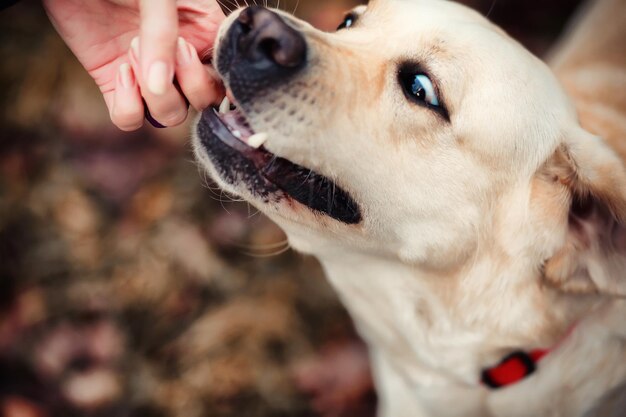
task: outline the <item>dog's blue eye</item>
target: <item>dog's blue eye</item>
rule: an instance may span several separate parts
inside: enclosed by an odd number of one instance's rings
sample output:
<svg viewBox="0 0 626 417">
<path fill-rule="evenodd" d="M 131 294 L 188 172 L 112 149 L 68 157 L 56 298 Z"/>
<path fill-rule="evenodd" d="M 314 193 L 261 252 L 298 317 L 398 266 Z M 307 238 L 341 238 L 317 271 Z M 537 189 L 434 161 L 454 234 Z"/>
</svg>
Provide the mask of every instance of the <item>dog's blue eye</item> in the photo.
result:
<svg viewBox="0 0 626 417">
<path fill-rule="evenodd" d="M 425 73 L 420 70 L 419 65 L 410 63 L 406 63 L 401 66 L 398 75 L 398 80 L 408 99 L 419 104 L 422 103 L 430 107 L 439 110 L 445 111 L 444 107 L 440 101 L 432 81 Z"/>
<path fill-rule="evenodd" d="M 416 99 L 421 100 L 433 106 L 438 107 L 439 103 L 434 87 L 430 79 L 426 75 L 422 74 L 418 74 L 414 76 L 411 87 L 411 93 Z"/>
<path fill-rule="evenodd" d="M 353 14 L 348 14 L 344 19 L 342 23 L 338 26 L 337 30 L 338 30 L 346 29 L 352 27 L 356 21 L 356 16 Z"/>
</svg>

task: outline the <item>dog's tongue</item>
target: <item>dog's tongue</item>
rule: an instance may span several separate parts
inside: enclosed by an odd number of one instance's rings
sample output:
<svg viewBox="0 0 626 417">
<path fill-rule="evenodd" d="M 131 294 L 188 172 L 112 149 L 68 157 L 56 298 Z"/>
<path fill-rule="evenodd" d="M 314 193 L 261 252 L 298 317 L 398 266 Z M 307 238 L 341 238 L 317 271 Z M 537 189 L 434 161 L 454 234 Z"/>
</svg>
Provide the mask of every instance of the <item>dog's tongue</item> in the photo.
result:
<svg viewBox="0 0 626 417">
<path fill-rule="evenodd" d="M 257 149 L 261 147 L 264 144 L 268 137 L 266 133 L 255 133 L 246 119 L 242 112 L 241 112 L 231 104 L 233 102 L 226 96 L 216 111 L 218 116 L 222 122 L 236 139 L 250 147 Z"/>
<path fill-rule="evenodd" d="M 250 126 L 240 111 L 236 110 L 232 110 L 227 113 L 223 114 L 221 118 L 231 131 L 235 137 L 245 142 L 250 137 L 254 134 Z"/>
</svg>

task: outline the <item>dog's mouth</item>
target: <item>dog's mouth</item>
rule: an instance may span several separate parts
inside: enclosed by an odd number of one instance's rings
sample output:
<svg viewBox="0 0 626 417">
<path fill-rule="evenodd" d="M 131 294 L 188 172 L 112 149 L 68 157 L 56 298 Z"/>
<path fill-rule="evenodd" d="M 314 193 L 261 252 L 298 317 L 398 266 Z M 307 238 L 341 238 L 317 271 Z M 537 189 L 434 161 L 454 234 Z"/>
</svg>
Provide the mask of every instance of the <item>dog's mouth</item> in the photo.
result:
<svg viewBox="0 0 626 417">
<path fill-rule="evenodd" d="M 242 111 L 226 99 L 218 108 L 210 108 L 204 111 L 198 124 L 197 131 L 200 141 L 223 178 L 231 183 L 244 182 L 255 196 L 263 198 L 265 202 L 272 200 L 276 201 L 286 197 L 294 200 L 306 206 L 315 212 L 323 214 L 347 224 L 358 224 L 362 219 L 359 207 L 352 197 L 332 180 L 311 170 L 272 153 L 263 146 L 268 137 L 266 133 L 255 133 Z"/>
</svg>

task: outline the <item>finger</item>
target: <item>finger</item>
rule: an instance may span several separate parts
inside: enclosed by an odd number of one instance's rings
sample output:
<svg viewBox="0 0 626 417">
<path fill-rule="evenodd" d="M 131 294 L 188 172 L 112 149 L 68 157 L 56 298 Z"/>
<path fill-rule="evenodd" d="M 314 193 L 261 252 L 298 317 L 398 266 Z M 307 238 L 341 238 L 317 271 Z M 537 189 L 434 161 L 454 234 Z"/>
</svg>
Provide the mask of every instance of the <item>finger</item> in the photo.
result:
<svg viewBox="0 0 626 417">
<path fill-rule="evenodd" d="M 110 111 L 111 119 L 115 125 L 124 131 L 131 131 L 139 129 L 143 124 L 143 118 L 144 108 L 136 79 L 134 75 L 131 67 L 128 63 L 124 63 L 119 67 L 116 79 L 116 86 Z"/>
<path fill-rule="evenodd" d="M 164 96 L 171 91 L 174 74 L 176 46 L 178 35 L 178 14 L 175 0 L 140 0 L 140 34 L 141 54 L 139 55 L 141 67 L 141 75 L 143 92 L 148 92 L 155 96 Z"/>
<path fill-rule="evenodd" d="M 176 77 L 180 87 L 184 95 L 195 109 L 200 111 L 208 107 L 213 104 L 218 104 L 224 93 L 220 81 L 210 75 L 206 68 L 201 62 L 195 48 L 179 36 L 176 60 Z"/>
<path fill-rule="evenodd" d="M 156 95 L 150 92 L 144 82 L 140 84 L 140 90 L 151 115 L 159 124 L 169 127 L 178 125 L 184 122 L 187 116 L 188 110 L 187 102 L 175 86 L 171 80 L 161 95 Z M 140 64 L 137 57 L 140 56 L 143 46 L 140 42 L 139 38 L 134 38 L 131 43 L 131 48 L 129 54 L 131 65 L 137 74 L 140 69 Z"/>
</svg>

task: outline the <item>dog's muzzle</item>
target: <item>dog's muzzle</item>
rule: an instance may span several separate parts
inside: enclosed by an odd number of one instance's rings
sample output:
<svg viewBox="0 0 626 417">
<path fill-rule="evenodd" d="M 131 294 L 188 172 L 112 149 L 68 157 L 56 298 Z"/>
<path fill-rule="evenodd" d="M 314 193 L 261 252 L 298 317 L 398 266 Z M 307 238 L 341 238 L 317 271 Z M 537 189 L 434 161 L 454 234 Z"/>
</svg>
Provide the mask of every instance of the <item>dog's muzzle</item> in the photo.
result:
<svg viewBox="0 0 626 417">
<path fill-rule="evenodd" d="M 242 10 L 222 37 L 217 50 L 216 65 L 219 73 L 224 79 L 228 96 L 219 107 L 205 109 L 196 126 L 199 150 L 208 158 L 216 173 L 225 183 L 237 186 L 243 183 L 254 198 L 266 204 L 275 204 L 285 199 L 290 200 L 289 207 L 295 202 L 305 206 L 318 215 L 322 214 L 348 225 L 356 225 L 362 222 L 361 210 L 355 200 L 333 179 L 275 154 L 266 148 L 265 143 L 272 140 L 272 131 L 256 131 L 262 124 L 250 122 L 250 114 L 258 118 L 263 112 L 263 105 L 272 104 L 272 95 L 279 97 L 288 94 L 291 79 L 306 75 L 308 49 L 305 34 L 297 29 L 298 24 L 265 8 L 254 6 Z M 298 122 L 283 114 L 282 123 Z"/>
<path fill-rule="evenodd" d="M 218 71 L 228 80 L 229 87 L 240 102 L 245 102 L 253 97 L 257 97 L 265 91 L 285 82 L 302 70 L 306 66 L 307 56 L 307 44 L 304 35 L 291 26 L 279 15 L 267 9 L 257 6 L 252 6 L 243 10 L 227 32 L 220 48 L 217 64 Z"/>
</svg>

